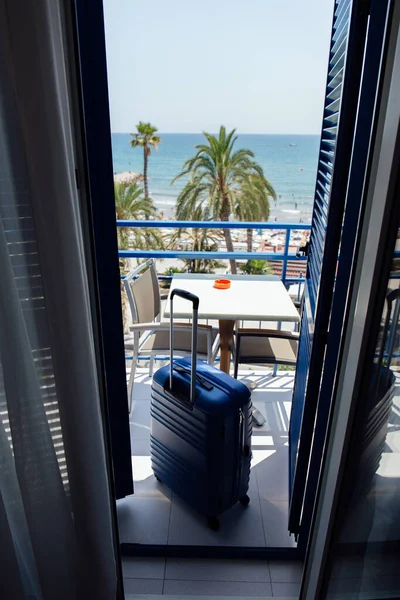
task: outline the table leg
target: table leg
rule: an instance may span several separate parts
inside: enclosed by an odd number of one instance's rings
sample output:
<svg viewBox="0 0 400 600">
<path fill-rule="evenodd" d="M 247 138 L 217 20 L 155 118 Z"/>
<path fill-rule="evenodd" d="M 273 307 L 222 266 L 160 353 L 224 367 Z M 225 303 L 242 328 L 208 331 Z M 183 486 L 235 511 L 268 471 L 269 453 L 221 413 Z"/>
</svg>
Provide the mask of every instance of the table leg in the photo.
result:
<svg viewBox="0 0 400 600">
<path fill-rule="evenodd" d="M 234 320 L 219 320 L 220 346 L 220 370 L 224 371 L 225 373 L 229 374 L 230 368 L 230 359 L 232 344 L 232 339 L 235 322 Z"/>
</svg>

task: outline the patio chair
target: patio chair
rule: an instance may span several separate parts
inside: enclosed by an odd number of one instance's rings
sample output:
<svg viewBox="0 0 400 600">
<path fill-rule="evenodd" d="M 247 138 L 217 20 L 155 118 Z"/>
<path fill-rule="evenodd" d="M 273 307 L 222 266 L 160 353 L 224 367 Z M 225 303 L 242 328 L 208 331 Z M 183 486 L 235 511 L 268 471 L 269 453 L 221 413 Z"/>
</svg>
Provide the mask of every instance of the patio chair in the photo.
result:
<svg viewBox="0 0 400 600">
<path fill-rule="evenodd" d="M 257 328 L 252 329 L 248 328 L 240 328 L 235 331 L 236 342 L 235 346 L 234 369 L 234 377 L 237 378 L 239 364 L 262 364 L 285 365 L 296 365 L 299 335 L 297 332 L 267 329 Z"/>
<path fill-rule="evenodd" d="M 153 375 L 155 356 L 169 356 L 169 321 L 161 322 L 161 298 L 154 258 L 150 259 L 140 265 L 126 276 L 123 281 L 125 290 L 128 298 L 133 324 L 130 328 L 133 334 L 133 353 L 132 366 L 128 385 L 129 411 L 131 413 L 133 384 L 139 355 L 150 356 L 149 375 Z M 219 332 L 208 325 L 198 325 L 198 357 L 212 365 L 219 350 Z M 174 354 L 181 356 L 191 355 L 191 323 L 175 323 L 174 328 Z"/>
</svg>

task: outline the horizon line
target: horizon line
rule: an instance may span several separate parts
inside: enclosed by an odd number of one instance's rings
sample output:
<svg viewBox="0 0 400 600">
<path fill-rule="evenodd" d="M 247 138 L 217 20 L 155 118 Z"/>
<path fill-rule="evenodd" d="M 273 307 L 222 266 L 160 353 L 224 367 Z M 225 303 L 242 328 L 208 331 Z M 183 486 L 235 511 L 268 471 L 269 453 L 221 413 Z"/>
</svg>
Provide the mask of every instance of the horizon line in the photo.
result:
<svg viewBox="0 0 400 600">
<path fill-rule="evenodd" d="M 291 136 L 310 136 L 321 135 L 321 132 L 315 133 L 265 133 L 243 132 L 237 132 L 238 135 L 268 135 Z M 184 132 L 164 131 L 157 131 L 157 133 L 164 135 L 194 135 L 203 134 L 203 131 Z M 133 135 L 129 132 L 121 131 L 111 131 L 111 134 Z M 213 135 L 219 132 L 207 132 Z"/>
</svg>

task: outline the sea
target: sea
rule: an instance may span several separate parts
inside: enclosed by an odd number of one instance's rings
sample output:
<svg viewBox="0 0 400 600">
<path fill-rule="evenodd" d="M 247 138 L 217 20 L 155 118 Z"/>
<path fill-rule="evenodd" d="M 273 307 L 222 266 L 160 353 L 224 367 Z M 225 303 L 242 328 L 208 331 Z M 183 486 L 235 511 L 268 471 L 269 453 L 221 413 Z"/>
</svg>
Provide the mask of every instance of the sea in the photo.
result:
<svg viewBox="0 0 400 600">
<path fill-rule="evenodd" d="M 271 201 L 270 221 L 310 223 L 314 194 L 320 137 L 316 135 L 285 135 L 239 134 L 234 148 L 247 148 L 255 152 L 255 158 L 263 168 L 266 176 L 276 190 L 277 202 Z M 186 134 L 160 133 L 161 141 L 157 151 L 153 150 L 149 160 L 148 173 L 150 194 L 162 217 L 168 218 L 173 217 L 176 200 L 185 183 L 183 179 L 171 184 L 172 180 L 180 171 L 184 162 L 196 153 L 195 146 L 204 142 L 205 138 L 202 134 Z M 113 164 L 114 174 L 126 171 L 143 172 L 143 151 L 139 148 L 133 149 L 130 145 L 131 135 L 122 133 L 112 133 Z"/>
</svg>

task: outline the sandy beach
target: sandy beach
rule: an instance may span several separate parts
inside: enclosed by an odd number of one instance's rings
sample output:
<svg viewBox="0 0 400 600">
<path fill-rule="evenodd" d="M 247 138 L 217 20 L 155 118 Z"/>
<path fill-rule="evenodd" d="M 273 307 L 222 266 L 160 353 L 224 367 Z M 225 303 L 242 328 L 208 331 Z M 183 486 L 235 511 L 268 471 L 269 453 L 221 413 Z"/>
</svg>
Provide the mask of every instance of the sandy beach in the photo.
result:
<svg viewBox="0 0 400 600">
<path fill-rule="evenodd" d="M 302 204 L 297 202 L 297 209 L 294 202 L 293 208 L 288 208 L 288 204 L 286 203 L 281 207 L 278 202 L 276 204 L 271 201 L 269 222 L 296 223 L 303 223 L 310 224 L 311 222 L 312 211 L 309 203 Z M 151 194 L 151 190 L 150 192 L 157 210 L 159 213 L 162 219 L 165 218 L 171 220 L 175 218 L 175 207 L 176 199 L 170 196 L 166 198 L 157 194 Z"/>
</svg>

